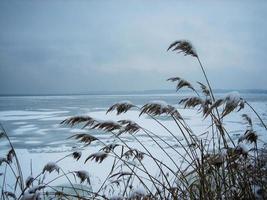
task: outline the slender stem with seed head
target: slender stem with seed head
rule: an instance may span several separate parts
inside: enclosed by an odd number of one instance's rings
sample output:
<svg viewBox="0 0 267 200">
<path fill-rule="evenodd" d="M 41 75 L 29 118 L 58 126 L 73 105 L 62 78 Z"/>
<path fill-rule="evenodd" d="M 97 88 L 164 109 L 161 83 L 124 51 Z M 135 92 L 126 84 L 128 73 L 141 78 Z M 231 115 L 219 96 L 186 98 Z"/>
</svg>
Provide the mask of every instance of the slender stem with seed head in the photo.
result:
<svg viewBox="0 0 267 200">
<path fill-rule="evenodd" d="M 267 130 L 267 126 L 265 124 L 262 119 L 253 107 L 246 101 L 245 102 L 256 115 L 265 129 Z"/>
</svg>

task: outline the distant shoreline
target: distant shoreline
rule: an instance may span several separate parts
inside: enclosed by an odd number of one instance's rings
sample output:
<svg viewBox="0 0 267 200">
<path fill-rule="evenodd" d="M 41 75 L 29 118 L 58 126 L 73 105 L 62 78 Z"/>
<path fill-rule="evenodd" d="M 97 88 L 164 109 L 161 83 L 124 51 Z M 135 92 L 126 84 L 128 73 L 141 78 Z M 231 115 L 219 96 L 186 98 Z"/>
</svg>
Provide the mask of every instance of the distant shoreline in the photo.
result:
<svg viewBox="0 0 267 200">
<path fill-rule="evenodd" d="M 141 90 L 139 91 L 98 91 L 83 93 L 43 93 L 39 94 L 37 93 L 33 93 L 23 94 L 25 93 L 19 94 L 0 94 L 0 97 L 25 96 L 76 96 L 105 95 L 134 95 L 153 94 L 178 94 L 173 90 Z M 267 94 L 267 90 L 263 89 L 214 89 L 215 94 L 216 93 L 228 93 L 234 91 L 236 91 L 242 94 L 242 93 L 261 94 Z M 191 91 L 186 90 L 182 90 L 178 92 L 187 93 L 191 93 Z"/>
</svg>

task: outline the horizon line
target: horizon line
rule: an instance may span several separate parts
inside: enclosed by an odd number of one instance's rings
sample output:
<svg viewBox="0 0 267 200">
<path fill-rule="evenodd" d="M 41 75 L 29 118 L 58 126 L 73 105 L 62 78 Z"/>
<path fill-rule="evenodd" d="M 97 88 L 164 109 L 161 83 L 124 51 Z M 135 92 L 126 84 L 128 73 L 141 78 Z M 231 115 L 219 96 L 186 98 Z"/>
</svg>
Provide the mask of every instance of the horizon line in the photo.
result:
<svg viewBox="0 0 267 200">
<path fill-rule="evenodd" d="M 11 93 L 1 94 L 0 92 L 0 96 L 58 96 L 85 95 L 110 95 L 137 94 L 161 94 L 159 93 L 168 94 L 177 93 L 177 91 L 176 90 L 168 89 L 151 89 L 147 90 L 134 90 L 128 91 L 124 90 L 104 91 L 99 91 L 79 92 L 72 92 L 44 93 Z M 241 93 L 267 93 L 267 89 L 213 89 L 214 92 L 220 92 L 224 93 L 226 92 L 237 91 Z M 193 92 L 191 91 L 186 89 L 182 89 L 178 91 L 183 93 L 188 92 Z M 196 91 L 200 91 L 202 90 L 198 90 Z"/>
</svg>

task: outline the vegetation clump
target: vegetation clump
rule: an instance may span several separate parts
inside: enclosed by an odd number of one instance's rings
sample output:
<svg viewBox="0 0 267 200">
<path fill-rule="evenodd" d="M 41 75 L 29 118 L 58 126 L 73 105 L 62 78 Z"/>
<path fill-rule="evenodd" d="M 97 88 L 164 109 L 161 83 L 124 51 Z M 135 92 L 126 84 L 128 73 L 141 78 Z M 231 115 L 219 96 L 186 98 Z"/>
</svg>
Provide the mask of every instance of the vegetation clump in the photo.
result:
<svg viewBox="0 0 267 200">
<path fill-rule="evenodd" d="M 76 134 L 70 137 L 87 146 L 96 143 L 100 146 L 98 151 L 86 156 L 85 162 L 96 162 L 102 165 L 104 160 L 109 158 L 114 159 L 107 176 L 96 191 L 92 190 L 89 173 L 84 170 L 64 172 L 58 162 L 50 162 L 45 165 L 42 172 L 35 177 L 29 176 L 25 182 L 17 156 L 16 152 L 6 132 L 2 129 L 0 136 L 8 140 L 10 147 L 6 157 L 0 159 L 0 165 L 3 171 L 0 175 L 4 177 L 1 186 L 1 199 L 19 199 L 23 200 L 50 199 L 177 199 L 267 199 L 267 153 L 264 142 L 259 140 L 258 134 L 254 129 L 252 119 L 245 113 L 242 117 L 247 126 L 240 138 L 236 141 L 230 136 L 230 132 L 227 128 L 224 121 L 225 117 L 236 111 L 237 112 L 248 106 L 256 115 L 267 132 L 266 125 L 250 104 L 236 93 L 232 93 L 223 98 L 216 98 L 198 54 L 190 42 L 182 39 L 171 44 L 167 50 L 182 53 L 186 56 L 191 56 L 197 60 L 204 76 L 206 83 L 197 82 L 200 89 L 195 88 L 191 83 L 179 77 L 172 77 L 167 80 L 176 83 L 176 91 L 186 88 L 192 91 L 193 96 L 182 99 L 179 103 L 185 109 L 190 108 L 197 109 L 203 116 L 203 120 L 209 120 L 210 124 L 206 129 L 206 133 L 197 133 L 193 131 L 190 125 L 176 107 L 162 101 L 151 101 L 140 107 L 128 101 L 119 102 L 108 108 L 107 113 L 115 111 L 118 116 L 133 110 L 138 111 L 140 116 L 145 115 L 155 121 L 159 127 L 163 128 L 170 137 L 176 142 L 177 146 L 172 145 L 152 131 L 147 127 L 143 127 L 131 120 L 107 121 L 99 120 L 89 116 L 75 116 L 64 120 L 61 124 L 67 126 L 79 126 L 89 131 L 86 133 Z M 164 153 L 174 167 L 169 166 L 158 159 L 138 137 L 140 131 L 153 141 L 160 151 Z M 116 142 L 108 144 L 100 138 L 90 134 L 91 129 L 111 134 Z M 168 116 L 178 128 L 179 133 L 173 132 L 157 117 Z M 65 186 L 60 189 L 52 186 L 53 181 L 63 177 L 69 182 L 69 186 Z M 11 169 L 15 178 L 15 184 L 7 188 L 7 178 L 5 172 L 7 168 Z M 127 134 L 132 138 L 143 148 L 139 149 L 130 147 L 123 136 Z M 144 159 L 149 159 L 156 167 L 159 174 L 154 174 L 149 167 L 144 163 Z M 69 178 L 69 174 L 79 179 L 81 184 L 88 186 L 84 189 L 74 184 Z M 82 152 L 74 152 L 65 157 L 72 156 L 76 161 L 81 158 Z M 46 181 L 46 173 L 54 178 L 50 181 Z M 71 188 L 73 192 L 65 192 L 67 187 Z M 166 145 L 172 152 L 166 151 Z M 182 141 L 177 135 L 182 135 Z"/>
</svg>

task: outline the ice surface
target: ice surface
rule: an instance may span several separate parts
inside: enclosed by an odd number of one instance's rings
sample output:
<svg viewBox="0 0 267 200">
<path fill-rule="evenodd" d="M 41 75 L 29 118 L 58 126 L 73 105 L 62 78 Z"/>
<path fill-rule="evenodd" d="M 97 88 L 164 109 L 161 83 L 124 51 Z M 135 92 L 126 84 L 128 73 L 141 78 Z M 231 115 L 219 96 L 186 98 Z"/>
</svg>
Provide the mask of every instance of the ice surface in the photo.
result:
<svg viewBox="0 0 267 200">
<path fill-rule="evenodd" d="M 89 129 L 82 129 L 78 126 L 71 128 L 58 124 L 65 118 L 78 115 L 88 115 L 98 119 L 115 121 L 125 119 L 132 120 L 142 127 L 147 128 L 173 147 L 178 148 L 180 153 L 184 153 L 175 139 L 161 126 L 147 115 L 139 116 L 138 110 L 131 110 L 118 116 L 116 113 L 108 113 L 102 108 L 107 108 L 115 102 L 121 102 L 122 98 L 119 96 L 106 97 L 108 96 L 93 96 L 89 100 L 84 97 L 66 98 L 63 102 L 61 97 L 54 99 L 51 97 L 45 100 L 45 104 L 38 104 L 36 109 L 30 107 L 30 102 L 27 109 L 22 108 L 15 110 L 16 104 L 8 110 L 0 110 L 0 119 L 17 148 L 18 156 L 22 166 L 23 174 L 27 177 L 30 171 L 31 159 L 33 167 L 33 175 L 40 173 L 48 161 L 56 161 L 71 153 L 76 150 L 82 150 L 82 156 L 80 160 L 76 161 L 70 156 L 57 163 L 64 171 L 75 170 L 85 170 L 89 172 L 94 189 L 101 185 L 99 181 L 105 178 L 113 163 L 113 159 L 109 157 L 103 161 L 100 165 L 91 160 L 84 164 L 84 160 L 90 155 L 99 150 L 102 146 L 101 142 L 96 142 L 84 148 L 81 144 L 67 138 L 76 133 L 89 133 L 100 138 L 103 141 L 107 143 L 121 143 L 114 135 L 101 132 L 96 132 Z M 142 105 L 147 102 L 152 103 L 157 103 L 163 106 L 170 105 L 175 106 L 190 126 L 196 135 L 200 135 L 205 132 L 210 124 L 210 120 L 208 118 L 203 121 L 202 114 L 193 109 L 183 109 L 176 103 L 179 101 L 175 95 L 131 95 L 126 98 L 137 105 Z M 245 132 L 246 126 L 242 121 L 241 115 L 245 113 L 251 117 L 254 124 L 253 127 L 261 140 L 267 142 L 267 135 L 264 129 L 254 113 L 245 106 L 245 109 L 225 117 L 223 122 L 226 126 L 232 138 L 236 140 Z M 170 168 L 175 165 L 168 159 L 164 153 L 146 133 L 140 131 L 134 135 L 145 145 L 145 147 L 150 151 L 160 160 L 167 164 Z M 258 100 L 252 95 L 253 100 L 252 105 L 263 119 L 266 124 L 267 121 L 267 100 Z M 167 117 L 157 117 L 177 138 L 183 142 L 181 133 L 173 121 Z M 124 134 L 122 137 L 130 147 L 144 150 L 140 144 L 129 134 Z M 158 173 L 157 168 L 151 160 L 145 157 L 143 163 L 148 165 L 154 174 Z M 155 136 L 155 140 L 159 142 L 171 156 L 177 156 L 170 148 Z M 6 146 L 0 149 L 0 157 L 6 155 L 7 145 L 3 140 L 0 145 Z M 66 179 L 59 179 L 57 183 L 58 185 L 66 183 Z M 239 98 L 237 94 L 228 95 L 230 99 L 235 99 Z M 50 105 L 47 100 L 59 101 Z M 130 164 L 136 165 L 140 165 L 137 160 Z M 242 148 L 248 148 L 247 144 L 241 144 Z M 161 99 L 158 101 L 153 101 L 153 99 Z M 179 161 L 179 156 L 176 160 Z"/>
<path fill-rule="evenodd" d="M 20 120 L 26 120 L 41 119 L 46 118 L 55 117 L 55 115 L 68 113 L 68 111 L 34 111 L 16 110 L 12 110 L 10 111 L 0 111 L 0 121 Z"/>
</svg>

